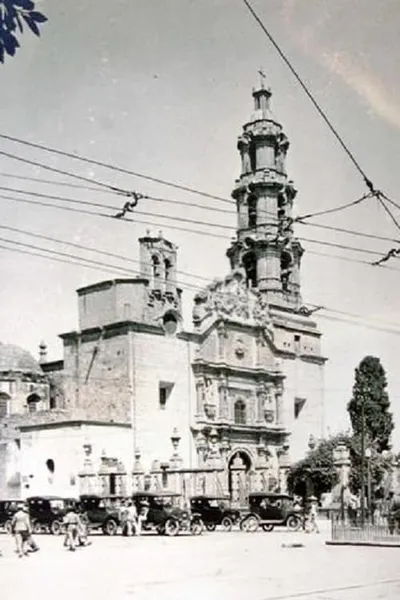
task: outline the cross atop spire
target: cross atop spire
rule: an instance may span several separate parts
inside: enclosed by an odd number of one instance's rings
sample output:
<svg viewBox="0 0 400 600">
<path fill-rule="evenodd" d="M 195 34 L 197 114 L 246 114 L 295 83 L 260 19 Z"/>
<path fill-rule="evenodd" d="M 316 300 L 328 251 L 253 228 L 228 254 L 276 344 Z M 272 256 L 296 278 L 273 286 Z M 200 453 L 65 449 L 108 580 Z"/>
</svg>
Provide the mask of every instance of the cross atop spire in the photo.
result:
<svg viewBox="0 0 400 600">
<path fill-rule="evenodd" d="M 264 71 L 263 67 L 260 67 L 259 71 L 258 69 L 258 73 L 260 76 L 260 87 L 263 88 L 264 88 L 264 84 L 266 77 L 266 75 Z"/>
</svg>

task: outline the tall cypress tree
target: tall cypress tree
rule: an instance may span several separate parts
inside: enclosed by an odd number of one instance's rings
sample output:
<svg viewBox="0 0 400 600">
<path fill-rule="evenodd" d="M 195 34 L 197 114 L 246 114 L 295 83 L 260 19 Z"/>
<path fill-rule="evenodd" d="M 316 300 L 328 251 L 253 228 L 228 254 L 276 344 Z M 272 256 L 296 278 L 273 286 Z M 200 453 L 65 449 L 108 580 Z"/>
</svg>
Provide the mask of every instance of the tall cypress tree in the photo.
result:
<svg viewBox="0 0 400 600">
<path fill-rule="evenodd" d="M 387 386 L 386 373 L 378 357 L 365 356 L 355 371 L 355 382 L 353 388 L 353 395 L 347 406 L 353 431 L 356 436 L 361 435 L 362 425 L 362 405 L 364 405 L 364 426 L 365 436 L 369 443 L 374 445 L 378 452 L 389 449 L 390 445 L 390 437 L 394 427 L 393 418 L 392 414 L 389 410 L 390 406 L 390 401 L 386 390 Z"/>
</svg>

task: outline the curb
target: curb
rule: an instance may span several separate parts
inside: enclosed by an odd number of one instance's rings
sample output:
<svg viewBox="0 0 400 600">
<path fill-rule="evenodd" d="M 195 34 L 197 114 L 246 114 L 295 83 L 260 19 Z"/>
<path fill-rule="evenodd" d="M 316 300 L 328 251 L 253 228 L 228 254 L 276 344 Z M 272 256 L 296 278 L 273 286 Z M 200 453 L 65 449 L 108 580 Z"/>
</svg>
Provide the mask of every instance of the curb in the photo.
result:
<svg viewBox="0 0 400 600">
<path fill-rule="evenodd" d="M 396 548 L 400 548 L 400 542 L 389 543 L 391 542 L 379 542 L 357 541 L 326 541 L 325 544 L 335 546 L 362 546 L 379 547 Z"/>
</svg>

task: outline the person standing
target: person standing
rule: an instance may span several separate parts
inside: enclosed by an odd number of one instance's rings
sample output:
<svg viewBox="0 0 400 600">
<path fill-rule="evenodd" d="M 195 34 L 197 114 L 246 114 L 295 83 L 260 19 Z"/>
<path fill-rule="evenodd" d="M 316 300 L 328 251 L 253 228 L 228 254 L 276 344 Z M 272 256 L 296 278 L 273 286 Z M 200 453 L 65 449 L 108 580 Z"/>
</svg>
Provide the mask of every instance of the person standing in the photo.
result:
<svg viewBox="0 0 400 600">
<path fill-rule="evenodd" d="M 79 515 L 75 509 L 71 507 L 64 517 L 64 524 L 66 527 L 66 535 L 65 539 L 64 544 L 70 551 L 75 551 L 78 539 L 81 523 Z"/>
<path fill-rule="evenodd" d="M 130 500 L 128 500 L 126 508 L 124 514 L 126 536 L 131 536 L 138 531 L 137 518 L 137 512 L 136 505 Z"/>
<path fill-rule="evenodd" d="M 308 532 L 320 533 L 317 521 L 318 511 L 317 509 L 318 503 L 317 499 L 314 495 L 309 498 L 308 521 Z"/>
<path fill-rule="evenodd" d="M 28 511 L 24 503 L 19 503 L 17 512 L 13 516 L 11 523 L 11 531 L 15 538 L 16 546 L 16 550 L 19 557 L 26 556 L 28 555 L 28 551 L 26 547 L 28 544 L 32 552 L 39 550 L 39 549 L 32 537 L 32 529 Z"/>
</svg>

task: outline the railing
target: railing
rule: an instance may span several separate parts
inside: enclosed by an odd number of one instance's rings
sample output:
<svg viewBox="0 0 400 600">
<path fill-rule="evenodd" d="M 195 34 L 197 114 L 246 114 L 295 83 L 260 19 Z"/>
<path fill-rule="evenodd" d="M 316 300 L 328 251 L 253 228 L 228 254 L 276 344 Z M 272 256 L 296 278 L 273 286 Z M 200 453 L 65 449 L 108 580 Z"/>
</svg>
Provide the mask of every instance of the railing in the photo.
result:
<svg viewBox="0 0 400 600">
<path fill-rule="evenodd" d="M 343 520 L 337 515 L 333 515 L 331 523 L 332 527 L 332 542 L 355 543 L 383 543 L 388 545 L 393 544 L 400 544 L 400 528 L 397 524 L 386 518 L 382 518 L 375 522 L 367 521 L 361 524 L 360 519 L 356 518 L 352 520 Z"/>
</svg>

